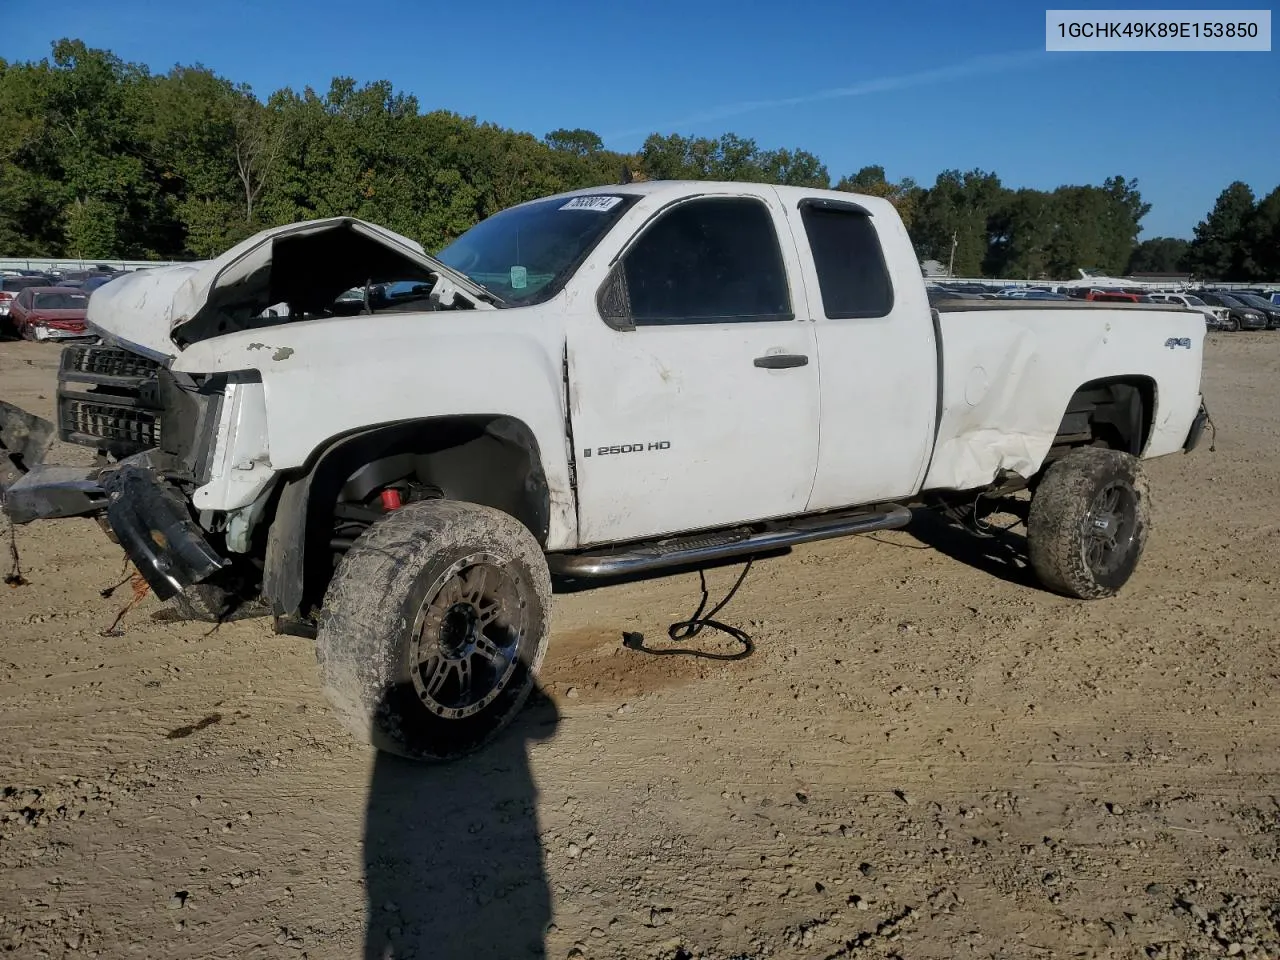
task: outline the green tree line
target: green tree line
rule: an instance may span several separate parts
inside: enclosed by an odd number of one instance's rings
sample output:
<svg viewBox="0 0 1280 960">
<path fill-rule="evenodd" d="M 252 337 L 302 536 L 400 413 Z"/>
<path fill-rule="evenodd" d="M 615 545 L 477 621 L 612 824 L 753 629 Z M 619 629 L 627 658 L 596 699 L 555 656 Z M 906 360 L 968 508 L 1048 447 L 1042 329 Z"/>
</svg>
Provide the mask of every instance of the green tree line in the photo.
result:
<svg viewBox="0 0 1280 960">
<path fill-rule="evenodd" d="M 51 57 L 37 62 L 0 63 L 0 256 L 70 256 L 88 259 L 180 259 L 210 257 L 266 226 L 332 215 L 352 215 L 384 225 L 436 250 L 479 220 L 507 206 L 564 190 L 615 183 L 621 178 L 746 180 L 846 190 L 887 197 L 901 213 L 921 257 L 952 262 L 957 275 L 1044 278 L 1074 277 L 1080 267 L 1107 271 L 1189 269 L 1212 280 L 1280 277 L 1280 188 L 1259 201 L 1244 183 L 1230 184 L 1189 242 L 1165 237 L 1137 243 L 1141 220 L 1149 210 L 1134 179 L 1112 176 L 1101 185 L 1065 185 L 1050 191 L 1006 188 L 994 172 L 944 170 L 929 187 L 907 179 L 890 181 L 882 167 L 870 165 L 835 181 L 820 159 L 804 149 L 767 149 L 731 133 L 712 139 L 653 133 L 635 153 L 610 152 L 589 129 L 559 129 L 538 137 L 440 109 L 424 111 L 416 97 L 395 91 L 387 80 L 358 86 L 352 78 L 335 78 L 326 92 L 284 88 L 261 100 L 251 90 L 197 64 L 159 74 L 73 39 L 54 42 Z"/>
</svg>

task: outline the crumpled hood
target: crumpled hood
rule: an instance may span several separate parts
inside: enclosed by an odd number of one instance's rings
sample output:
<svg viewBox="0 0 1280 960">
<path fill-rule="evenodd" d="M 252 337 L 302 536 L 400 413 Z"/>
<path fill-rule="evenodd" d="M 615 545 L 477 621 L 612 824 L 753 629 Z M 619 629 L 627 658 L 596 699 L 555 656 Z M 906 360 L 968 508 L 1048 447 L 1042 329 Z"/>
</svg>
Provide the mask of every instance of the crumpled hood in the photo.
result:
<svg viewBox="0 0 1280 960">
<path fill-rule="evenodd" d="M 86 322 L 104 337 L 161 357 L 174 358 L 179 351 L 170 336 L 177 290 L 208 261 L 143 269 L 118 278 L 94 291 L 90 297 L 86 315 Z"/>
<path fill-rule="evenodd" d="M 286 302 L 303 311 L 323 310 L 343 292 L 366 283 L 444 277 L 480 306 L 492 306 L 497 300 L 482 287 L 428 255 L 417 242 L 371 223 L 346 216 L 295 223 L 261 231 L 214 259 L 144 270 L 118 278 L 92 292 L 88 308 L 87 321 L 104 335 L 163 356 L 175 357 L 182 345 L 240 329 L 271 306 Z"/>
</svg>

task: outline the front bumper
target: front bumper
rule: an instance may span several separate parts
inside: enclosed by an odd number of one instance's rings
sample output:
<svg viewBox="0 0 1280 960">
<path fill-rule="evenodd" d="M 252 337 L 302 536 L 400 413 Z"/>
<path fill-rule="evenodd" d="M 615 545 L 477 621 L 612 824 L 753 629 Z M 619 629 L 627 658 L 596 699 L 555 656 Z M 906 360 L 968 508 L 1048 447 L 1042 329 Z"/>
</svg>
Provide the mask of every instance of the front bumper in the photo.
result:
<svg viewBox="0 0 1280 960">
<path fill-rule="evenodd" d="M 38 326 L 34 326 L 32 333 L 33 338 L 38 341 L 67 340 L 77 340 L 96 339 L 95 335 L 86 329 L 77 330 L 71 330 Z"/>
<path fill-rule="evenodd" d="M 175 489 L 152 470 L 143 466 L 126 463 L 102 473 L 100 482 L 107 495 L 107 520 L 129 557 L 161 600 L 166 600 L 182 592 L 186 587 L 204 580 L 228 564 L 208 543 L 190 515 L 187 502 Z"/>
<path fill-rule="evenodd" d="M 15 525 L 37 520 L 81 516 L 102 518 L 160 600 L 167 600 L 226 566 L 228 562 L 209 545 L 190 513 L 187 500 L 139 455 L 105 467 L 70 467 L 40 463 L 50 444 L 53 425 L 7 404 L 0 408 L 0 489 L 5 513 Z"/>
<path fill-rule="evenodd" d="M 98 468 L 91 468 L 38 464 L 4 488 L 4 511 L 13 524 L 25 524 L 34 520 L 92 515 L 100 512 L 106 507 L 106 494 L 97 479 Z"/>
<path fill-rule="evenodd" d="M 105 514 L 106 523 L 128 556 L 160 599 L 167 600 L 189 586 L 204 580 L 229 563 L 209 545 L 198 526 L 192 521 L 186 500 L 155 471 L 143 465 L 124 462 L 106 469 L 37 465 L 4 492 L 4 511 L 15 525 L 37 520 Z"/>
</svg>

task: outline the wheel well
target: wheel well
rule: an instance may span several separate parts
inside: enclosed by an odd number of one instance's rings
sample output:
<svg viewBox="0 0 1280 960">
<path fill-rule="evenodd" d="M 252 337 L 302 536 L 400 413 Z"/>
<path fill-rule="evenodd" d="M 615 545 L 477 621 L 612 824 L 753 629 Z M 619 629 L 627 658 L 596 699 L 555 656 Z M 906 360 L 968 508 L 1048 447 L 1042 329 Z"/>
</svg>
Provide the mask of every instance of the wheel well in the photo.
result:
<svg viewBox="0 0 1280 960">
<path fill-rule="evenodd" d="M 525 423 L 506 416 L 460 416 L 391 423 L 361 430 L 330 441 L 299 475 L 284 483 L 268 535 L 263 591 L 281 617 L 304 617 L 319 606 L 336 565 L 351 540 L 387 509 L 379 500 L 380 492 L 394 486 L 403 501 L 439 498 L 475 503 L 499 509 L 521 521 L 543 546 L 547 540 L 550 516 L 550 496 L 535 436 Z"/>
<path fill-rule="evenodd" d="M 1138 456 L 1146 446 L 1154 418 L 1156 398 L 1155 382 L 1146 377 L 1119 377 L 1094 380 L 1079 387 L 1069 400 L 1054 441 L 1053 452 L 1060 453 L 1077 446 L 1101 446 Z"/>
</svg>

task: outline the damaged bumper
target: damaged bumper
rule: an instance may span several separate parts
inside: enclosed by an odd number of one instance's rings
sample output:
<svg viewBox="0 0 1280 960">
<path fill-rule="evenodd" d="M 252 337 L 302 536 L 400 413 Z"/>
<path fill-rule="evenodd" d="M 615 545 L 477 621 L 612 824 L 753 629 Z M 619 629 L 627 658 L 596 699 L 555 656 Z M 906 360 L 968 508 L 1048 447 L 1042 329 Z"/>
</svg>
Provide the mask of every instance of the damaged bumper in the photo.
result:
<svg viewBox="0 0 1280 960">
<path fill-rule="evenodd" d="M 106 506 L 106 495 L 97 478 L 98 468 L 88 468 L 37 464 L 4 489 L 4 511 L 13 524 L 23 524 L 39 519 L 52 519 L 96 514 Z"/>
<path fill-rule="evenodd" d="M 180 593 L 186 587 L 206 579 L 228 563 L 208 543 L 197 525 L 191 520 L 187 503 L 173 488 L 150 469 L 133 464 L 124 464 L 101 474 L 100 482 L 107 495 L 107 520 L 131 560 L 160 599 L 166 600 Z"/>
<path fill-rule="evenodd" d="M 39 463 L 52 443 L 53 425 L 7 404 L 0 404 L 0 489 L 4 512 L 15 525 L 35 520 L 95 515 L 104 520 L 159 599 L 167 600 L 228 564 L 210 545 L 192 519 L 187 502 L 174 487 L 148 466 L 127 459 L 107 467 L 71 467 Z"/>
</svg>

